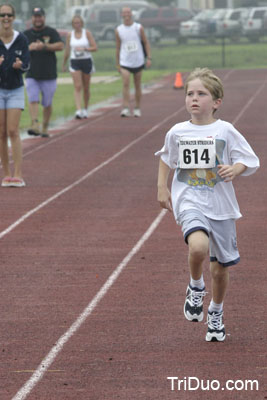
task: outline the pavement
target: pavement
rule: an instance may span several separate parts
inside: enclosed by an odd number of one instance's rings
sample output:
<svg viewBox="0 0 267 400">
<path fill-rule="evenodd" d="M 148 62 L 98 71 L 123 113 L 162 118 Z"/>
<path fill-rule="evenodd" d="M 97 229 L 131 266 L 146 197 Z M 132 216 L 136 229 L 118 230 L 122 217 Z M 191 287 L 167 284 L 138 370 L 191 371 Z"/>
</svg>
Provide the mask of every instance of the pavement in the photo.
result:
<svg viewBox="0 0 267 400">
<path fill-rule="evenodd" d="M 116 81 L 120 79 L 120 76 L 116 75 L 117 76 L 92 76 L 91 81 L 92 84 L 103 83 L 110 83 Z M 72 84 L 72 82 L 73 82 L 71 77 L 61 77 L 57 78 L 57 83 L 60 84 Z"/>
</svg>

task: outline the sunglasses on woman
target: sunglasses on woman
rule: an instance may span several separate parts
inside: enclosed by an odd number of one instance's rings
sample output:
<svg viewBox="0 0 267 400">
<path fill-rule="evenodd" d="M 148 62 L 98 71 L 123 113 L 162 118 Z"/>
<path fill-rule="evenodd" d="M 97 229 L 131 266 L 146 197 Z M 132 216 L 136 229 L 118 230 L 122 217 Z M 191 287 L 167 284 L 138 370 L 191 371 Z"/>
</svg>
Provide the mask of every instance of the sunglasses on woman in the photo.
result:
<svg viewBox="0 0 267 400">
<path fill-rule="evenodd" d="M 10 18 L 14 16 L 14 14 L 10 13 L 0 13 L 0 17 L 2 17 L 2 18 L 6 16 Z"/>
</svg>

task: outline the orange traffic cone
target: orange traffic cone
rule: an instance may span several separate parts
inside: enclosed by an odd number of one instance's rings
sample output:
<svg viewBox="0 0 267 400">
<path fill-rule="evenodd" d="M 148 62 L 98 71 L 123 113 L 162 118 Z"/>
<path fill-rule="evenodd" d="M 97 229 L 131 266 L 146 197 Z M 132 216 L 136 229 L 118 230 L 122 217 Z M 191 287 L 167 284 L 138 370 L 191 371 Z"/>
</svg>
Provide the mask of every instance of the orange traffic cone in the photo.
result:
<svg viewBox="0 0 267 400">
<path fill-rule="evenodd" d="M 174 89 L 180 89 L 184 87 L 183 82 L 182 76 L 180 72 L 177 72 L 176 74 L 174 86 Z"/>
</svg>

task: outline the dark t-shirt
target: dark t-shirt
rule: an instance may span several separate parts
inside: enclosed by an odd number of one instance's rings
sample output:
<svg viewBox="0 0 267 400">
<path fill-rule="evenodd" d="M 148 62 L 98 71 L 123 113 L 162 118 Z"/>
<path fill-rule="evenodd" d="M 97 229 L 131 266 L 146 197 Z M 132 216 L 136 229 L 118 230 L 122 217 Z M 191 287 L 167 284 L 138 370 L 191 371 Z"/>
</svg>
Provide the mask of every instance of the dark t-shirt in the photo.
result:
<svg viewBox="0 0 267 400">
<path fill-rule="evenodd" d="M 33 78 L 37 80 L 48 80 L 57 78 L 57 61 L 56 56 L 54 51 L 42 50 L 40 51 L 30 51 L 31 62 L 29 70 L 26 75 L 27 78 Z M 24 34 L 28 38 L 29 44 L 38 40 L 39 40 L 47 44 L 50 43 L 62 42 L 60 36 L 56 30 L 50 27 L 46 26 L 41 30 L 39 31 L 32 28 L 25 31 Z"/>
</svg>

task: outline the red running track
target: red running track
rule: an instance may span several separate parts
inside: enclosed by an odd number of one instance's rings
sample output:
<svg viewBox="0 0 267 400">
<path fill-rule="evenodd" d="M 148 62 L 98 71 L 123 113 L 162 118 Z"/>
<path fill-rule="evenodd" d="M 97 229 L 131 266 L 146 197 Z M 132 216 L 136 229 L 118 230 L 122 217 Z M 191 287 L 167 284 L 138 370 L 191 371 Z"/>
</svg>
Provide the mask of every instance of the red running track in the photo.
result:
<svg viewBox="0 0 267 400">
<path fill-rule="evenodd" d="M 119 118 L 119 103 L 101 110 L 86 121 L 73 121 L 54 131 L 50 139 L 29 139 L 24 142 L 24 176 L 28 187 L 21 189 L 1 189 L 2 210 L 0 224 L 1 254 L 1 328 L 0 399 L 59 400 L 143 400 L 266 399 L 266 290 L 265 286 L 266 234 L 266 131 L 267 119 L 266 70 L 244 71 L 218 71 L 225 84 L 225 100 L 218 116 L 234 123 L 247 138 L 261 159 L 261 168 L 254 176 L 236 179 L 235 185 L 243 217 L 238 223 L 238 236 L 242 262 L 231 270 L 230 286 L 225 305 L 225 319 L 227 338 L 224 343 L 205 343 L 206 323 L 192 324 L 183 318 L 183 305 L 188 278 L 186 246 L 172 216 L 161 211 L 156 200 L 157 160 L 153 153 L 162 146 L 166 131 L 175 123 L 188 118 L 184 106 L 184 93 L 172 89 L 174 77 L 167 77 L 143 96 L 143 118 Z M 205 273 L 207 289 L 210 293 L 207 262 Z M 207 309 L 209 293 L 204 304 Z"/>
</svg>

